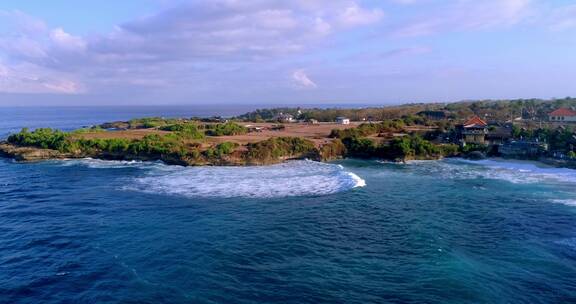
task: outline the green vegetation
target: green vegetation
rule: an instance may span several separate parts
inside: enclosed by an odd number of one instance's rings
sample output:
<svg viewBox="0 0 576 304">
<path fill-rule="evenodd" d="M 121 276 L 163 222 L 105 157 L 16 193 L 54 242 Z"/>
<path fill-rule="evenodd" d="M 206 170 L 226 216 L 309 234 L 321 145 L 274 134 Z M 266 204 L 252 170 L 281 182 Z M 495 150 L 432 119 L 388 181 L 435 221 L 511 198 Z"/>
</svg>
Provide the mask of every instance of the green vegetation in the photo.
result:
<svg viewBox="0 0 576 304">
<path fill-rule="evenodd" d="M 418 136 L 406 136 L 404 137 L 395 139 L 387 146 L 383 148 L 383 157 L 389 159 L 400 159 L 404 160 L 411 159 L 432 159 L 440 157 L 457 155 L 458 151 L 458 146 L 454 145 L 435 145 L 430 142 L 425 140 Z"/>
<path fill-rule="evenodd" d="M 236 143 L 229 142 L 226 142 L 219 144 L 204 151 L 204 155 L 209 158 L 219 158 L 232 154 L 239 145 Z"/>
<path fill-rule="evenodd" d="M 206 135 L 211 136 L 229 136 L 240 135 L 248 133 L 248 129 L 245 127 L 233 122 L 229 122 L 222 124 L 211 124 L 205 125 L 206 131 Z"/>
<path fill-rule="evenodd" d="M 576 107 L 576 98 L 568 97 L 550 100 L 536 99 L 496 100 L 489 100 L 467 101 L 452 103 L 407 104 L 398 106 L 378 107 L 355 109 L 332 108 L 324 109 L 319 108 L 305 109 L 291 108 L 261 109 L 242 115 L 236 118 L 248 121 L 264 121 L 271 120 L 280 113 L 293 115 L 298 119 L 308 120 L 313 119 L 323 122 L 331 122 L 341 116 L 347 117 L 354 121 L 361 121 L 365 119 L 375 121 L 382 121 L 392 119 L 406 119 L 405 124 L 437 125 L 442 122 L 424 119 L 426 111 L 443 111 L 448 119 L 453 120 L 465 119 L 473 115 L 477 115 L 481 117 L 486 117 L 490 120 L 505 121 L 518 117 L 530 120 L 547 120 L 548 113 L 560 107 Z"/>
<path fill-rule="evenodd" d="M 342 138 L 342 142 L 346 148 L 346 155 L 350 157 L 371 158 L 378 157 L 379 148 L 375 144 L 372 140 L 366 138 L 352 137 L 347 137 L 343 139 Z"/>
<path fill-rule="evenodd" d="M 238 119 L 256 122 L 271 121 L 281 113 L 289 114 L 297 117 L 298 109 L 292 108 L 274 108 L 272 109 L 259 109 L 252 112 L 247 113 L 238 117 Z"/>
<path fill-rule="evenodd" d="M 54 130 L 49 128 L 43 128 L 37 129 L 31 132 L 27 128 L 23 128 L 19 133 L 12 135 L 8 137 L 8 142 L 14 144 L 22 146 L 38 147 L 39 148 L 48 149 L 61 150 L 65 148 L 68 136 L 68 133 L 63 132 L 58 130 Z"/>
<path fill-rule="evenodd" d="M 66 132 L 50 129 L 38 129 L 32 132 L 26 129 L 9 137 L 8 142 L 15 145 L 57 150 L 63 153 L 67 153 L 74 157 L 96 157 L 108 159 L 158 159 L 171 163 L 184 164 L 220 163 L 228 156 L 233 156 L 239 145 L 232 142 L 224 142 L 204 149 L 200 143 L 189 141 L 191 133 L 197 135 L 198 131 L 193 125 L 179 126 L 170 125 L 165 128 L 174 132 L 166 135 L 151 134 L 139 139 L 107 138 L 77 138 L 75 132 Z M 247 151 L 235 155 L 240 160 L 244 159 L 251 162 L 262 163 L 274 162 L 283 157 L 299 157 L 305 155 L 317 157 L 318 151 L 312 142 L 299 138 L 282 137 L 284 138 L 274 138 L 247 146 Z M 220 130 L 231 130 L 229 129 L 216 129 Z M 227 127 L 233 126 L 229 123 Z"/>
<path fill-rule="evenodd" d="M 204 132 L 200 130 L 197 124 L 192 122 L 187 123 L 180 123 L 168 125 L 159 128 L 160 130 L 174 132 L 178 138 L 179 137 L 189 139 L 204 139 Z"/>
<path fill-rule="evenodd" d="M 262 161 L 264 162 L 274 160 L 285 157 L 295 156 L 299 156 L 308 154 L 312 155 L 317 154 L 317 150 L 312 141 L 296 137 L 277 137 L 275 138 L 271 138 L 267 140 L 256 143 L 248 144 L 247 146 L 248 150 L 246 154 L 247 159 L 253 161 Z"/>
<path fill-rule="evenodd" d="M 351 137 L 363 137 L 381 133 L 394 132 L 401 132 L 405 126 L 404 121 L 400 120 L 387 120 L 380 123 L 364 123 L 355 128 L 345 129 L 335 129 L 331 131 L 330 138 L 339 138 L 341 139 Z"/>
<path fill-rule="evenodd" d="M 151 157 L 162 158 L 162 156 L 182 156 L 192 149 L 177 133 L 164 136 L 154 134 L 146 136 L 139 140 L 134 140 L 117 138 L 97 139 L 74 139 L 75 132 L 69 133 L 51 129 L 38 129 L 31 132 L 24 128 L 21 132 L 12 135 L 8 138 L 8 142 L 20 146 L 26 146 L 57 150 L 63 153 L 70 153 L 79 156 L 91 156 L 100 155 L 114 158 Z"/>
<path fill-rule="evenodd" d="M 143 118 L 133 119 L 128 122 L 129 128 L 132 129 L 155 128 L 163 126 L 170 124 L 174 124 L 178 122 L 178 120 L 174 119 L 167 119 L 159 117 L 146 117 L 148 118 Z"/>
<path fill-rule="evenodd" d="M 348 154 L 347 153 L 347 149 L 343 142 L 339 139 L 335 139 L 331 141 L 331 142 L 324 145 L 320 148 L 320 158 L 323 160 L 330 160 L 337 159 L 343 157 Z"/>
</svg>

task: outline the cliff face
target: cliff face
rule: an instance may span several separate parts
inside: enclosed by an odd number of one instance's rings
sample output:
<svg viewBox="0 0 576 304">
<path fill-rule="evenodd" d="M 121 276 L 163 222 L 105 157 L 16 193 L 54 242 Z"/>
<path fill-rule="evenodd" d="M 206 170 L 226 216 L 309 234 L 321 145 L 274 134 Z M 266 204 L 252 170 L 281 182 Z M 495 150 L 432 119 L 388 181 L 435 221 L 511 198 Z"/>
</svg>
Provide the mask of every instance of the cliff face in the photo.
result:
<svg viewBox="0 0 576 304">
<path fill-rule="evenodd" d="M 12 158 L 18 161 L 36 161 L 52 159 L 59 159 L 74 158 L 74 156 L 70 154 L 60 152 L 56 150 L 46 149 L 42 149 L 31 147 L 19 147 L 11 144 L 5 143 L 0 143 L 0 155 L 6 157 Z"/>
<path fill-rule="evenodd" d="M 254 166 L 275 164 L 292 159 L 301 159 L 308 158 L 316 160 L 321 160 L 316 153 L 298 153 L 291 155 L 274 158 L 262 158 L 248 157 L 244 151 L 235 151 L 231 154 L 206 158 L 194 158 L 186 155 L 182 156 L 172 154 L 168 155 L 137 155 L 126 153 L 94 152 L 92 153 L 64 153 L 56 150 L 31 147 L 20 147 L 3 141 L 0 145 L 0 156 L 11 158 L 17 161 L 30 162 L 58 159 L 67 159 L 90 158 L 109 160 L 116 160 L 157 161 L 159 160 L 171 165 L 192 166 Z"/>
</svg>

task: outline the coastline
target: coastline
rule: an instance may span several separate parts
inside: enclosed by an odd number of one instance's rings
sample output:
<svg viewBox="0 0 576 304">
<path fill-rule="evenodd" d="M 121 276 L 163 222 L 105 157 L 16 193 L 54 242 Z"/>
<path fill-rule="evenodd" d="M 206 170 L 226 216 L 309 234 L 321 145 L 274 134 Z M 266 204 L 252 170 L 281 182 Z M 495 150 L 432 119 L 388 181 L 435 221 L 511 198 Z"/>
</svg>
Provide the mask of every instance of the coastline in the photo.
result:
<svg viewBox="0 0 576 304">
<path fill-rule="evenodd" d="M 47 149 L 32 147 L 19 146 L 4 142 L 0 142 L 0 157 L 13 159 L 18 162 L 37 162 L 53 160 L 94 159 L 115 161 L 135 161 L 152 162 L 161 161 L 167 165 L 190 166 L 257 166 L 278 164 L 290 160 L 298 160 L 309 159 L 322 162 L 339 159 L 340 158 L 321 159 L 318 153 L 305 153 L 283 156 L 271 159 L 262 159 L 246 158 L 241 151 L 236 151 L 230 155 L 215 157 L 207 160 L 197 161 L 174 155 L 139 155 L 129 154 L 100 152 L 90 153 L 67 153 L 52 149 Z"/>
<path fill-rule="evenodd" d="M 291 160 L 299 160 L 308 159 L 320 162 L 327 162 L 340 159 L 367 159 L 356 157 L 346 157 L 342 156 L 327 158 L 321 158 L 319 153 L 310 153 L 299 155 L 293 155 L 264 160 L 255 160 L 247 161 L 238 153 L 226 157 L 216 158 L 211 161 L 197 162 L 193 162 L 178 158 L 160 155 L 154 156 L 148 156 L 124 154 L 97 153 L 91 154 L 82 153 L 78 154 L 61 152 L 57 150 L 32 147 L 21 147 L 5 142 L 0 142 L 0 157 L 13 159 L 18 162 L 37 162 L 55 160 L 94 159 L 108 161 L 135 161 L 152 162 L 161 161 L 167 165 L 190 166 L 262 166 L 278 164 Z M 533 165 L 539 168 L 545 169 L 550 168 L 557 168 L 576 169 L 576 166 L 567 161 L 546 158 L 530 159 L 513 158 L 493 157 L 477 160 L 468 159 L 461 156 L 454 156 L 450 157 L 433 157 L 411 158 L 391 160 L 392 159 L 381 159 L 373 158 L 379 161 L 398 164 L 405 163 L 410 163 L 422 161 L 439 161 L 445 159 L 456 159 L 473 164 L 480 164 L 484 161 L 489 161 L 497 163 L 509 163 Z"/>
</svg>

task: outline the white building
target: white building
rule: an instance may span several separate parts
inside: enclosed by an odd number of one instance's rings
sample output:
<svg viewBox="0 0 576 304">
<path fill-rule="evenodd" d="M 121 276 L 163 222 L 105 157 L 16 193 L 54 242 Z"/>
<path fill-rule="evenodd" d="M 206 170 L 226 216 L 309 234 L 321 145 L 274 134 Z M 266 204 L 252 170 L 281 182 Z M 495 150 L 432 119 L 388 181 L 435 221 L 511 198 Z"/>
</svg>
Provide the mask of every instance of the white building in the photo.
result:
<svg viewBox="0 0 576 304">
<path fill-rule="evenodd" d="M 337 123 L 340 124 L 345 125 L 349 125 L 350 123 L 350 119 L 343 117 L 337 117 L 336 120 Z"/>
<path fill-rule="evenodd" d="M 276 120 L 283 123 L 292 123 L 296 121 L 294 118 L 294 116 L 290 114 L 279 113 L 275 118 L 275 120 Z"/>
<path fill-rule="evenodd" d="M 576 111 L 573 110 L 568 108 L 559 108 L 549 114 L 549 120 L 553 122 L 576 122 Z"/>
</svg>

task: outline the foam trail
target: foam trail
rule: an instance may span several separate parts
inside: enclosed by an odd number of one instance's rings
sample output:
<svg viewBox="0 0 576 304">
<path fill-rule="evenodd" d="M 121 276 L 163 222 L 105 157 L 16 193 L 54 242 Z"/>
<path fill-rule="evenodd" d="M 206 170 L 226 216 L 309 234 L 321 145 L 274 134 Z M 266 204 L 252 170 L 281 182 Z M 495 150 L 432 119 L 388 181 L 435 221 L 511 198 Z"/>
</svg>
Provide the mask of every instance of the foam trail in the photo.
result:
<svg viewBox="0 0 576 304">
<path fill-rule="evenodd" d="M 79 159 L 57 160 L 51 162 L 63 167 L 76 166 L 82 166 L 87 167 L 93 169 L 117 169 L 126 168 L 149 169 L 153 168 L 156 169 L 161 169 L 167 166 L 160 161 L 154 162 L 135 161 L 135 160 L 130 161 L 112 160 L 104 160 L 89 158 L 85 158 L 83 159 Z"/>
<path fill-rule="evenodd" d="M 559 204 L 567 205 L 568 206 L 572 206 L 576 207 L 576 199 L 552 199 L 551 202 Z"/>
<path fill-rule="evenodd" d="M 359 187 L 363 187 L 367 184 L 363 179 L 353 173 L 345 171 L 342 166 L 308 161 L 293 161 L 278 165 L 259 167 L 191 167 L 187 168 L 166 166 L 161 170 L 151 170 L 147 176 L 134 179 L 134 184 L 124 188 L 128 190 L 191 197 L 246 197 L 265 198 L 299 196 L 326 195 L 350 190 Z"/>
<path fill-rule="evenodd" d="M 481 179 L 502 180 L 516 184 L 532 184 L 549 183 L 576 184 L 576 170 L 565 168 L 559 168 L 547 166 L 536 162 L 495 159 L 475 161 L 455 158 L 438 161 L 413 161 L 401 164 L 395 163 L 379 162 L 385 166 L 399 166 L 405 169 L 402 174 L 408 173 L 420 177 L 430 177 L 451 180 Z M 383 169 L 382 174 L 394 175 L 400 173 Z"/>
</svg>

